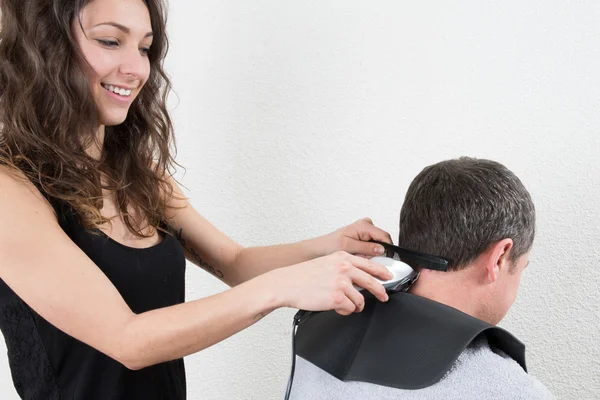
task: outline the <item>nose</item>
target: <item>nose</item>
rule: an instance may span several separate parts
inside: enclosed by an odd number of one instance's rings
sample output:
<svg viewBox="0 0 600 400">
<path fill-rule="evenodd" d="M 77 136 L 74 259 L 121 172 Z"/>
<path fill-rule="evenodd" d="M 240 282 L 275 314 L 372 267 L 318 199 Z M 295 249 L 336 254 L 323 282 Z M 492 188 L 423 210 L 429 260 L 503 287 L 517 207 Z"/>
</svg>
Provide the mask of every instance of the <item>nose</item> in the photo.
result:
<svg viewBox="0 0 600 400">
<path fill-rule="evenodd" d="M 142 54 L 138 48 L 128 48 L 124 53 L 121 61 L 120 72 L 130 78 L 145 81 L 149 74 L 149 61 L 147 57 Z"/>
</svg>

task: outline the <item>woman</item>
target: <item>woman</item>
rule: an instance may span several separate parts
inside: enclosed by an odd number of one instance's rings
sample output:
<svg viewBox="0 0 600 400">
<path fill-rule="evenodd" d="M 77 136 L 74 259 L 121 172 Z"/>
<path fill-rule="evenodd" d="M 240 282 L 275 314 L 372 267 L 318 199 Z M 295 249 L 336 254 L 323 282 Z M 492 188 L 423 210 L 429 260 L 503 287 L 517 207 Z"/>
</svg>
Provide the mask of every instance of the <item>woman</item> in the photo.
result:
<svg viewBox="0 0 600 400">
<path fill-rule="evenodd" d="M 365 299 L 352 285 L 363 286 L 384 302 L 388 296 L 373 276 L 388 280 L 388 272 L 382 266 L 348 253 L 370 256 L 383 252 L 370 239 L 390 241 L 389 236 L 366 219 L 322 237 L 290 245 L 243 249 L 200 216 L 191 206 L 169 173 L 174 163 L 170 150 L 172 126 L 164 103 L 169 85 L 161 65 L 167 48 L 162 0 L 0 0 L 2 16 L 0 39 L 0 308 L 0 326 L 6 339 L 14 385 L 24 399 L 185 399 L 185 376 L 182 357 L 200 351 L 248 327 L 278 307 L 324 310 L 334 309 L 343 315 L 362 310 Z M 184 303 L 184 257 L 217 276 L 233 288 L 215 296 Z"/>
</svg>

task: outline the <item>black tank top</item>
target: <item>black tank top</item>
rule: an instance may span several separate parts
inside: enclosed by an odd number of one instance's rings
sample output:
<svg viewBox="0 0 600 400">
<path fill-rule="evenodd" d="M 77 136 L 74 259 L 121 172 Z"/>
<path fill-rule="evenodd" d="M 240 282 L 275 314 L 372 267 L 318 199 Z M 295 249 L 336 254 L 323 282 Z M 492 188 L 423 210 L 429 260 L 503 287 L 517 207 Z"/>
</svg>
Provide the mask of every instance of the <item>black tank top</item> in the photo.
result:
<svg viewBox="0 0 600 400">
<path fill-rule="evenodd" d="M 133 371 L 102 353 L 64 333 L 45 320 L 27 305 L 0 279 L 0 326 L 6 342 L 11 373 L 15 388 L 23 400 L 102 400 L 115 399 L 174 400 L 186 398 L 186 384 L 183 358 Z M 102 233 L 95 235 L 83 229 L 76 215 L 68 205 L 51 200 L 56 211 L 60 225 L 67 234 L 105 274 L 118 290 L 133 312 L 139 313 L 184 302 L 185 270 L 185 260 L 183 250 L 173 235 L 166 235 L 158 245 L 144 249 L 134 249 L 118 243 Z"/>
</svg>

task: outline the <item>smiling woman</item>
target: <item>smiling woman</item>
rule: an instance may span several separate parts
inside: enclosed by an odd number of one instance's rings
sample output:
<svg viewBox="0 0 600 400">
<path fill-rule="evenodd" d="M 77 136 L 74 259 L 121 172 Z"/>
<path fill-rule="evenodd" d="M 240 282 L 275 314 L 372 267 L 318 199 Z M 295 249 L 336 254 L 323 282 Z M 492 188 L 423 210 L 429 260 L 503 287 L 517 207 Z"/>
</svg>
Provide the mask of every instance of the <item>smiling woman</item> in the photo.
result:
<svg viewBox="0 0 600 400">
<path fill-rule="evenodd" d="M 167 171 L 174 165 L 170 150 L 172 143 L 172 125 L 164 103 L 171 85 L 162 68 L 167 43 L 163 5 L 159 0 L 114 0 L 30 1 L 2 0 L 3 21 L 1 55 L 3 61 L 1 80 L 2 118 L 5 126 L 0 147 L 0 157 L 7 164 L 13 164 L 31 180 L 38 183 L 49 196 L 70 202 L 80 214 L 85 227 L 107 224 L 108 220 L 99 212 L 102 195 L 100 182 L 117 197 L 118 210 L 124 214 L 124 222 L 129 230 L 144 235 L 143 222 L 156 226 L 165 218 L 161 191 L 170 196 L 171 186 L 155 171 Z M 129 206 L 138 214 L 145 215 L 147 221 L 135 221 L 130 214 Z M 40 140 L 40 132 L 44 132 L 44 140 Z M 125 185 L 134 180 L 137 185 Z"/>
<path fill-rule="evenodd" d="M 142 1 L 127 2 L 112 0 L 107 2 L 93 2 L 85 8 L 80 20 L 73 20 L 73 32 L 76 42 L 89 66 L 87 70 L 92 88 L 94 98 L 97 105 L 101 124 L 110 126 L 120 124 L 125 121 L 129 107 L 139 94 L 150 75 L 150 65 L 149 54 L 153 38 L 152 26 L 147 8 Z M 120 22 L 111 21 L 116 12 Z M 108 3 L 111 8 L 107 8 Z"/>
<path fill-rule="evenodd" d="M 390 242 L 390 237 L 367 218 L 323 236 L 294 244 L 244 248 L 213 226 L 193 208 L 170 175 L 174 162 L 172 125 L 165 104 L 170 85 L 161 65 L 167 49 L 164 6 L 161 0 L 0 0 L 0 275 L 0 327 L 5 338 L 15 388 L 23 399 L 184 399 L 187 395 L 183 357 L 207 348 L 248 327 L 278 307 L 294 307 L 312 311 L 335 310 L 344 315 L 364 309 L 364 297 L 354 287 L 364 287 L 382 301 L 388 300 L 384 288 L 373 276 L 388 280 L 390 274 L 383 266 L 349 253 L 371 256 L 384 251 L 370 239 Z M 184 302 L 186 258 L 233 287 L 208 298 Z"/>
</svg>

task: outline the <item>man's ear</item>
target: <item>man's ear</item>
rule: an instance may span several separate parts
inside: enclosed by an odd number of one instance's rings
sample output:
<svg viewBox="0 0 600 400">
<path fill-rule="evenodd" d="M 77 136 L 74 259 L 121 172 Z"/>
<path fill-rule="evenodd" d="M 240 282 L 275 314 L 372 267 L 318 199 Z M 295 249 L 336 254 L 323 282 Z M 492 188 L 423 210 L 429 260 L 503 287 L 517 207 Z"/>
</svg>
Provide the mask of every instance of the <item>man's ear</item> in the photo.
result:
<svg viewBox="0 0 600 400">
<path fill-rule="evenodd" d="M 501 271 L 505 268 L 510 268 L 510 252 L 513 246 L 513 242 L 511 238 L 507 238 L 491 244 L 487 252 L 486 269 L 489 282 L 496 282 Z"/>
</svg>

